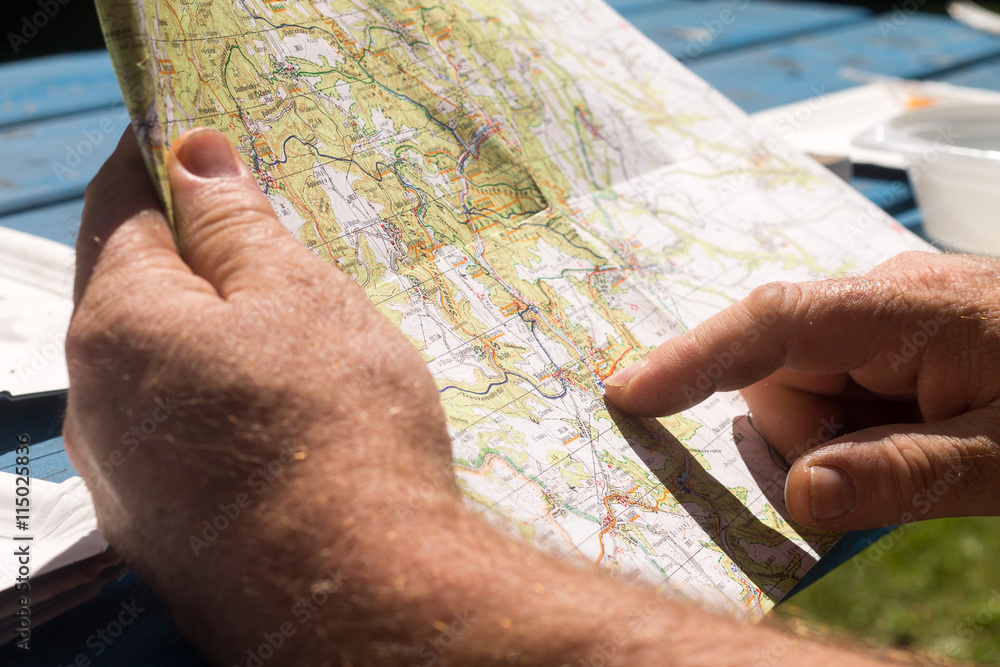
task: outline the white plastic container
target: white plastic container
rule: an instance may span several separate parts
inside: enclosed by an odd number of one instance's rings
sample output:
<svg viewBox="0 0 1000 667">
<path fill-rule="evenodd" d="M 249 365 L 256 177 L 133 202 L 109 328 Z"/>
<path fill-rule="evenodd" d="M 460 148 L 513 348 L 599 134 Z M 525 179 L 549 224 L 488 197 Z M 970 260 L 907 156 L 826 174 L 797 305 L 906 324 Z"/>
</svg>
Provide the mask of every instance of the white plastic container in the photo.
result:
<svg viewBox="0 0 1000 667">
<path fill-rule="evenodd" d="M 882 123 L 853 140 L 857 146 L 896 153 L 906 158 L 907 169 L 923 219 L 925 231 L 929 237 L 953 249 L 977 253 L 1000 254 L 1000 105 L 970 105 L 966 106 L 947 106 L 911 112 Z"/>
</svg>

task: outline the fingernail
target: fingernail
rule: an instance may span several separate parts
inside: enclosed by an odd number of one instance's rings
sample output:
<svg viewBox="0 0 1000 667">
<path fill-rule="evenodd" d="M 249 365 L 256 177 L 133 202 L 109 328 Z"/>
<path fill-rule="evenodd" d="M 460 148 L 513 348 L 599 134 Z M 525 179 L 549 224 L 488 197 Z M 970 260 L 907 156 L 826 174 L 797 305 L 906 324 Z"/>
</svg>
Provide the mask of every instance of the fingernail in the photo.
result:
<svg viewBox="0 0 1000 667">
<path fill-rule="evenodd" d="M 830 521 L 844 516 L 853 509 L 856 498 L 856 493 L 853 481 L 842 469 L 817 465 L 810 467 L 810 499 L 813 518 L 817 521 Z"/>
<path fill-rule="evenodd" d="M 641 371 L 648 364 L 648 357 L 633 365 L 615 373 L 604 380 L 605 387 L 609 386 L 619 388 L 623 387 Z"/>
<path fill-rule="evenodd" d="M 177 151 L 176 156 L 183 167 L 189 172 L 195 176 L 208 179 L 234 177 L 242 175 L 242 169 L 235 152 L 226 138 L 220 131 L 208 129 L 203 129 L 194 132 L 185 139 Z"/>
</svg>

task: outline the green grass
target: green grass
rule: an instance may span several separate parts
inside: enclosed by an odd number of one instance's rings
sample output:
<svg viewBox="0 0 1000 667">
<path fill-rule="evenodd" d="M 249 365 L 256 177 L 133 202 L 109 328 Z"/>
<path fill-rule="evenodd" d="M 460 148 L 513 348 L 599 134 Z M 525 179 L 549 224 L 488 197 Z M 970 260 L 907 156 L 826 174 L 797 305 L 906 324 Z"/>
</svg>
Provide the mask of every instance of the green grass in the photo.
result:
<svg viewBox="0 0 1000 667">
<path fill-rule="evenodd" d="M 971 518 L 932 521 L 901 528 L 777 608 L 779 617 L 796 617 L 827 625 L 865 643 L 883 647 L 909 648 L 959 661 L 986 664 L 1000 664 L 1000 518 Z"/>
</svg>

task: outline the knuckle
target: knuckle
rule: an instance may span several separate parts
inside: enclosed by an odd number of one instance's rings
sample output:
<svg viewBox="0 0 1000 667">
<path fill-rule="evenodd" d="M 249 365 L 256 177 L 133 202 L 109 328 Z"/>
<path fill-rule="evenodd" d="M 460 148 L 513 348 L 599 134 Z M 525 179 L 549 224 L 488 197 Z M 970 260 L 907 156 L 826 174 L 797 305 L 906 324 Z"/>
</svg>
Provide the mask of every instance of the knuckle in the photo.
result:
<svg viewBox="0 0 1000 667">
<path fill-rule="evenodd" d="M 99 323 L 93 310 L 80 308 L 74 315 L 68 330 L 65 348 L 67 357 L 71 362 L 68 366 L 72 372 L 74 365 L 71 360 L 77 359 L 82 360 L 100 355 L 105 345 L 104 329 Z"/>
<path fill-rule="evenodd" d="M 867 275 L 873 277 L 890 278 L 896 281 L 904 282 L 922 275 L 930 276 L 937 267 L 948 260 L 938 254 L 916 251 L 905 251 L 893 257 L 872 269 Z"/>
<path fill-rule="evenodd" d="M 197 243 L 204 236 L 211 236 L 219 227 L 244 229 L 258 226 L 261 221 L 275 217 L 274 212 L 269 203 L 259 191 L 250 192 L 247 187 L 233 187 L 232 182 L 219 182 L 212 185 L 199 197 L 187 202 L 189 242 Z"/>
<path fill-rule="evenodd" d="M 117 317 L 116 312 L 121 306 L 121 299 L 115 296 L 114 286 L 117 282 L 115 273 L 111 272 L 94 273 L 89 283 L 79 306 L 73 314 L 68 331 L 66 345 L 67 354 L 70 359 L 83 359 L 106 354 L 109 338 L 113 338 L 113 322 Z"/>
<path fill-rule="evenodd" d="M 910 250 L 901 253 L 884 262 L 881 267 L 892 268 L 897 269 L 901 267 L 921 266 L 941 255 L 924 251 Z"/>
<path fill-rule="evenodd" d="M 1000 262 L 993 258 L 958 255 L 942 255 L 912 251 L 899 256 L 891 274 L 895 281 L 903 288 L 917 289 L 920 296 L 949 295 L 958 295 L 974 287 L 986 284 L 992 286 L 995 282 L 995 277 L 1000 269 Z"/>
<path fill-rule="evenodd" d="M 1000 271 L 1000 262 L 993 258 L 958 255 L 936 255 L 924 253 L 907 253 L 913 255 L 912 261 L 900 262 L 893 272 L 885 274 L 883 287 L 895 295 L 894 301 L 900 312 L 938 318 L 943 322 L 965 320 L 959 323 L 976 329 L 982 322 L 1000 317 L 1000 310 L 991 301 L 989 297 L 998 294 L 996 278 Z"/>
<path fill-rule="evenodd" d="M 109 160 L 101 167 L 85 188 L 84 197 L 84 210 L 89 211 L 104 204 L 109 195 L 114 196 L 116 193 L 118 182 L 115 177 L 115 168 Z"/>
<path fill-rule="evenodd" d="M 964 269 L 956 270 L 947 264 L 937 263 L 924 263 L 919 265 L 908 267 L 896 273 L 896 279 L 905 287 L 913 287 L 923 290 L 939 291 L 943 288 L 950 288 L 960 273 L 965 273 Z"/>
<path fill-rule="evenodd" d="M 73 318 L 67 335 L 66 348 L 67 357 L 71 361 L 70 365 L 71 371 L 75 361 L 88 364 L 101 359 L 110 361 L 115 358 L 114 352 L 122 337 L 101 315 L 92 311 L 88 312 L 81 311 Z"/>
<path fill-rule="evenodd" d="M 804 288 L 802 284 L 782 281 L 771 283 L 755 288 L 743 302 L 745 307 L 752 319 L 761 320 L 777 317 L 784 319 L 794 315 L 799 309 L 805 298 Z"/>
<path fill-rule="evenodd" d="M 955 437 L 946 438 L 953 453 L 946 464 L 942 466 L 941 477 L 954 490 L 958 504 L 964 508 L 974 507 L 979 510 L 994 509 L 994 505 L 988 507 L 983 504 L 985 500 L 984 491 L 996 489 L 996 477 L 1000 469 L 1000 452 L 996 444 L 995 434 L 999 425 L 993 420 L 983 422 L 984 432 L 976 434 L 969 438 Z"/>
<path fill-rule="evenodd" d="M 90 211 L 95 204 L 99 200 L 104 189 L 103 185 L 100 181 L 99 177 L 94 177 L 87 185 L 84 192 L 84 217 Z"/>
<path fill-rule="evenodd" d="M 67 359 L 90 364 L 100 359 L 103 365 L 114 364 L 125 350 L 155 349 L 165 328 L 162 316 L 129 296 L 119 296 L 104 284 L 92 286 L 71 319 L 66 342 Z M 114 277 L 106 275 L 100 277 L 99 283 L 106 283 Z"/>
<path fill-rule="evenodd" d="M 978 479 L 981 466 L 973 464 L 975 446 L 959 438 L 942 435 L 916 438 L 910 434 L 891 434 L 887 439 L 889 446 L 889 465 L 891 469 L 892 489 L 901 504 L 901 508 L 921 512 L 920 518 L 931 518 L 923 515 L 932 511 L 932 506 L 952 495 L 941 507 L 933 510 L 936 515 L 948 509 L 976 499 L 986 481 Z"/>
<path fill-rule="evenodd" d="M 899 499 L 908 500 L 918 491 L 933 483 L 936 477 L 936 466 L 935 462 L 916 441 L 911 435 L 903 433 L 894 433 L 887 438 L 890 457 L 895 460 L 890 462 L 896 473 L 893 477 L 895 481 L 895 490 Z"/>
</svg>

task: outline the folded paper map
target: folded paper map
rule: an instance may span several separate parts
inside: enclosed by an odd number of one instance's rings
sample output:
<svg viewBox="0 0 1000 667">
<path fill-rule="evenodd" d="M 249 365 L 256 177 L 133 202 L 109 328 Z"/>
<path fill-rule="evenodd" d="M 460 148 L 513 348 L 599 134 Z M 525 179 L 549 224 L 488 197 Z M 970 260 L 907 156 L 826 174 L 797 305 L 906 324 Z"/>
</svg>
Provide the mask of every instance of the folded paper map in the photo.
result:
<svg viewBox="0 0 1000 667">
<path fill-rule="evenodd" d="M 167 205 L 171 199 L 163 168 L 168 149 L 186 129 L 216 127 L 233 141 L 291 235 L 351 276 L 423 354 L 437 381 L 452 432 L 456 475 L 468 501 L 502 529 L 519 534 L 545 551 L 599 563 L 617 575 L 685 594 L 742 618 L 758 618 L 793 587 L 838 536 L 806 531 L 784 519 L 783 468 L 756 431 L 738 394 L 719 395 L 688 413 L 657 421 L 630 419 L 605 407 L 602 379 L 772 279 L 802 280 L 865 269 L 919 243 L 848 187 L 752 123 L 727 100 L 651 43 L 600 0 L 232 0 L 98 0 L 99 11 L 134 124 Z M 747 346 L 761 333 L 747 330 Z"/>
</svg>

